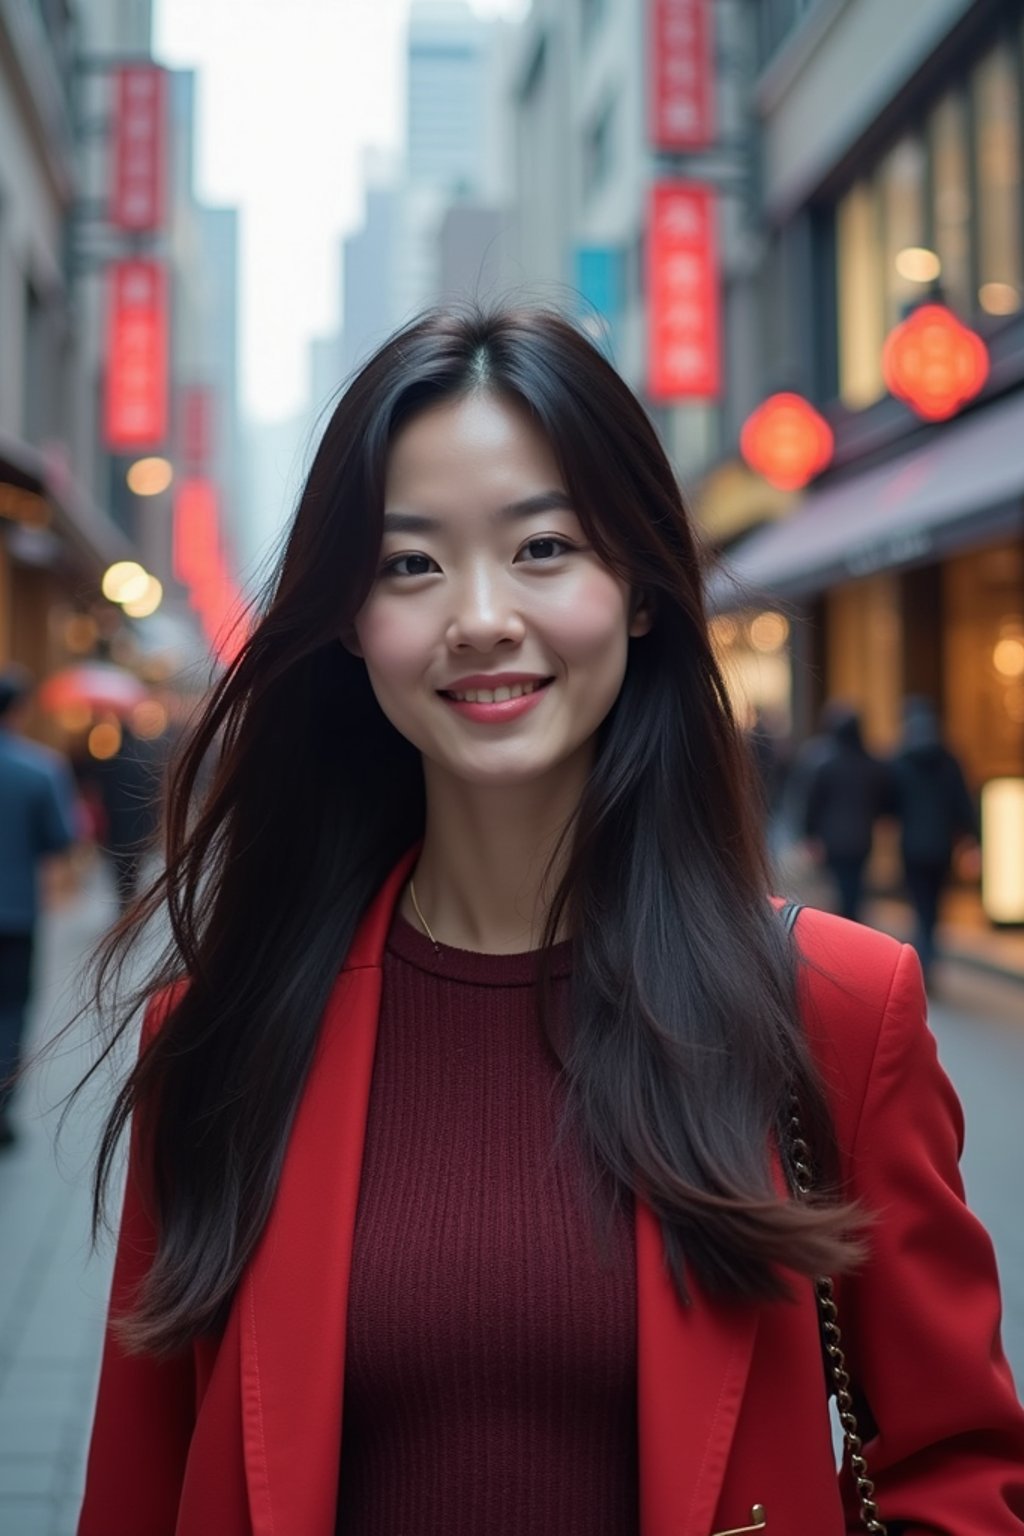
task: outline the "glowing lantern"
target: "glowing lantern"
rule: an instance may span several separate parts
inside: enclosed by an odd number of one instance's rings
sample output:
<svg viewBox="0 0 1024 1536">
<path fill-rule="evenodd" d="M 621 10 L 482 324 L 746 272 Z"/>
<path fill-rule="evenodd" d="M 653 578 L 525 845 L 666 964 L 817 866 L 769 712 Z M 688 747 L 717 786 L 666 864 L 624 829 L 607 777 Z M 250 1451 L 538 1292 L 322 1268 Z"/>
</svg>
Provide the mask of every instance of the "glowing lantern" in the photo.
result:
<svg viewBox="0 0 1024 1536">
<path fill-rule="evenodd" d="M 988 352 L 983 340 L 942 305 L 926 304 L 917 309 L 891 332 L 884 345 L 882 361 L 884 378 L 889 391 L 926 420 L 943 420 L 953 415 L 982 389 L 989 371 Z"/>
<path fill-rule="evenodd" d="M 773 485 L 781 489 L 794 490 L 801 488 L 828 465 L 833 454 L 834 436 L 829 425 L 810 403 L 795 393 L 783 392 L 769 397 L 748 418 L 741 431 L 739 447 L 746 462 Z"/>
</svg>

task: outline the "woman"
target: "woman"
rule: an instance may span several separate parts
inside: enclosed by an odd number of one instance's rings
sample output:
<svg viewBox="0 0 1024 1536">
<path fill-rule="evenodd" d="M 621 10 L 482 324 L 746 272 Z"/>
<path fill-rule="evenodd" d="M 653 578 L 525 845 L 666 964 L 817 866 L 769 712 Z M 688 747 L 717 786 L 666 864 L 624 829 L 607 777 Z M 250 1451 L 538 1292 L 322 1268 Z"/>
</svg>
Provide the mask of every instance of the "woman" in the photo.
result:
<svg viewBox="0 0 1024 1536">
<path fill-rule="evenodd" d="M 1024 1422 L 998 1340 L 999 1293 L 990 1241 L 964 1206 L 958 1174 L 959 1109 L 934 1055 L 913 951 L 824 914 L 803 913 L 793 943 L 769 897 L 744 753 L 708 643 L 695 541 L 668 464 L 642 409 L 608 364 L 565 322 L 547 313 L 431 314 L 386 343 L 342 397 L 311 468 L 269 607 L 212 701 L 172 786 L 165 880 L 140 905 L 136 925 L 166 897 L 175 940 L 150 992 L 141 1056 L 106 1126 L 97 1195 L 118 1133 L 133 1115 L 131 1161 L 80 1535 L 357 1536 L 533 1536 L 702 1536 L 740 1529 L 833 1536 L 855 1527 L 871 1485 L 834 1472 L 814 1277 L 836 1275 L 839 1320 L 882 1517 L 909 1530 L 983 1536 L 1024 1531 Z M 220 761 L 203 807 L 189 811 L 194 778 L 216 742 Z"/>
</svg>

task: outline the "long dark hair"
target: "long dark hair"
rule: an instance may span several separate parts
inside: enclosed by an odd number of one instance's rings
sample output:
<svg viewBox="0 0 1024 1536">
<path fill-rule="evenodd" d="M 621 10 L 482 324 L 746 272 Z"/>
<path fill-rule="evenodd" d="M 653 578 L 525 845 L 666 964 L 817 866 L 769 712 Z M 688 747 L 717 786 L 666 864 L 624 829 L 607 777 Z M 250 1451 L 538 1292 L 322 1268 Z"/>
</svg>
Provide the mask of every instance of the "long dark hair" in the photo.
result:
<svg viewBox="0 0 1024 1536">
<path fill-rule="evenodd" d="M 165 871 L 101 947 L 95 976 L 98 1005 L 145 923 L 166 905 L 173 937 L 162 959 L 111 1022 L 113 1043 L 147 994 L 187 978 L 118 1094 L 102 1135 L 94 1186 L 94 1223 L 99 1225 L 118 1140 L 132 1116 L 159 1233 L 155 1257 L 123 1336 L 128 1346 L 161 1354 L 219 1325 L 267 1219 L 329 991 L 366 906 L 400 856 L 423 834 L 425 808 L 420 757 L 378 708 L 363 664 L 339 642 L 376 580 L 389 443 L 419 409 L 481 388 L 525 405 L 552 444 L 574 505 L 598 554 L 655 607 L 653 629 L 631 643 L 622 690 L 601 731 L 593 767 L 566 841 L 564 873 L 545 927 L 548 946 L 564 921 L 574 943 L 570 1028 L 564 1061 L 569 1103 L 595 1165 L 618 1193 L 642 1196 L 660 1219 L 670 1269 L 685 1299 L 688 1269 L 716 1293 L 754 1300 L 787 1294 L 782 1268 L 810 1274 L 848 1266 L 850 1209 L 826 1198 L 808 1206 L 778 1196 L 770 1150 L 792 1091 L 825 1173 L 837 1167 L 830 1116 L 798 1023 L 792 955 L 771 904 L 746 755 L 708 639 L 698 549 L 670 466 L 644 411 L 618 374 L 568 322 L 544 310 L 430 312 L 389 340 L 354 378 L 334 410 L 310 470 L 274 582 L 247 643 L 217 686 L 171 776 L 165 827 Z M 215 759 L 211 780 L 200 796 L 203 765 Z"/>
</svg>

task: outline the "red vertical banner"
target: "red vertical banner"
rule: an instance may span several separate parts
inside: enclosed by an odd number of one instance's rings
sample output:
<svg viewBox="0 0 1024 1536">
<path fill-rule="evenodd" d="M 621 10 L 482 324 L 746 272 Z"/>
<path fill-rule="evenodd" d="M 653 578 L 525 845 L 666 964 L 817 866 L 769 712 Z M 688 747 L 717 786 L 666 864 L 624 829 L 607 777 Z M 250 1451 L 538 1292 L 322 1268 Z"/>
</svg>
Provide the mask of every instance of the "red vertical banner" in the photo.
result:
<svg viewBox="0 0 1024 1536">
<path fill-rule="evenodd" d="M 666 151 L 693 151 L 710 147 L 715 135 L 713 38 L 711 0 L 648 0 L 648 22 L 649 72 L 648 95 L 650 113 L 649 130 L 652 147 Z"/>
<path fill-rule="evenodd" d="M 221 661 L 229 666 L 249 636 L 249 623 L 242 595 L 230 571 L 224 545 L 217 489 L 213 482 L 204 475 L 194 474 L 180 483 L 175 492 L 173 511 L 173 568 L 176 579 L 189 588 L 189 604 L 199 614 L 206 639 Z"/>
<path fill-rule="evenodd" d="M 179 451 L 184 470 L 190 474 L 204 473 L 209 469 L 214 451 L 214 420 L 215 400 L 213 390 L 206 386 L 192 385 L 183 389 L 178 399 L 179 419 Z"/>
<path fill-rule="evenodd" d="M 166 274 L 161 263 L 146 258 L 115 262 L 109 269 L 104 440 L 107 447 L 117 453 L 164 446 L 168 428 L 168 311 Z"/>
<path fill-rule="evenodd" d="M 721 378 L 719 303 L 714 191 L 706 185 L 671 181 L 654 184 L 650 190 L 647 237 L 648 355 L 648 393 L 654 400 L 709 399 L 719 395 Z"/>
<path fill-rule="evenodd" d="M 117 229 L 150 232 L 160 229 L 164 223 L 167 146 L 167 95 L 165 70 L 155 65 L 131 65 L 115 71 L 115 98 L 110 209 L 110 223 Z"/>
<path fill-rule="evenodd" d="M 210 480 L 195 476 L 182 480 L 176 488 L 173 505 L 173 571 L 177 580 L 194 589 L 199 589 L 217 578 L 221 565 L 219 515 L 216 489 Z"/>
</svg>

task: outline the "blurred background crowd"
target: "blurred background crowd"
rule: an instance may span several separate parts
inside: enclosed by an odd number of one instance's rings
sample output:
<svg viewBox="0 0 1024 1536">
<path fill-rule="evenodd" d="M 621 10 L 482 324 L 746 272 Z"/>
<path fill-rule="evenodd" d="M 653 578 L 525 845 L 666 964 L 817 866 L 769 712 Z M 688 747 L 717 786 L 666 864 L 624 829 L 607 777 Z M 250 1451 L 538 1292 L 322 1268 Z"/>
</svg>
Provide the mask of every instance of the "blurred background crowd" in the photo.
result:
<svg viewBox="0 0 1024 1536">
<path fill-rule="evenodd" d="M 135 888 L 139 847 L 157 827 L 151 792 L 196 701 L 245 636 L 245 603 L 278 536 L 318 422 L 355 367 L 390 330 L 427 304 L 452 298 L 541 300 L 572 312 L 645 400 L 685 490 L 707 547 L 714 636 L 759 768 L 780 884 L 910 932 L 930 965 L 940 890 L 949 931 L 964 943 L 1020 945 L 1024 884 L 1024 0 L 416 0 L 198 4 L 176 0 L 0 0 L 0 656 L 11 700 L 0 733 L 56 752 L 74 776 L 68 852 L 48 876 L 47 900 L 65 899 L 105 854 L 122 900 Z M 205 137 L 245 140 L 253 98 L 282 144 L 283 171 L 260 140 L 265 176 L 311 174 L 323 193 L 282 207 L 277 234 L 292 243 L 295 276 L 252 292 L 244 261 L 258 219 L 200 195 Z M 388 88 L 399 105 L 390 143 L 349 124 L 346 154 L 358 164 L 357 212 L 332 236 L 316 218 L 343 150 L 302 105 L 337 36 L 338 111 L 376 26 L 394 33 Z M 300 253 L 320 237 L 331 240 L 332 324 L 302 338 L 302 388 L 276 416 L 252 411 L 246 328 L 268 337 L 302 304 Z M 246 38 L 264 28 L 288 43 L 272 75 L 246 80 Z M 235 74 L 203 68 L 213 33 Z"/>
</svg>

